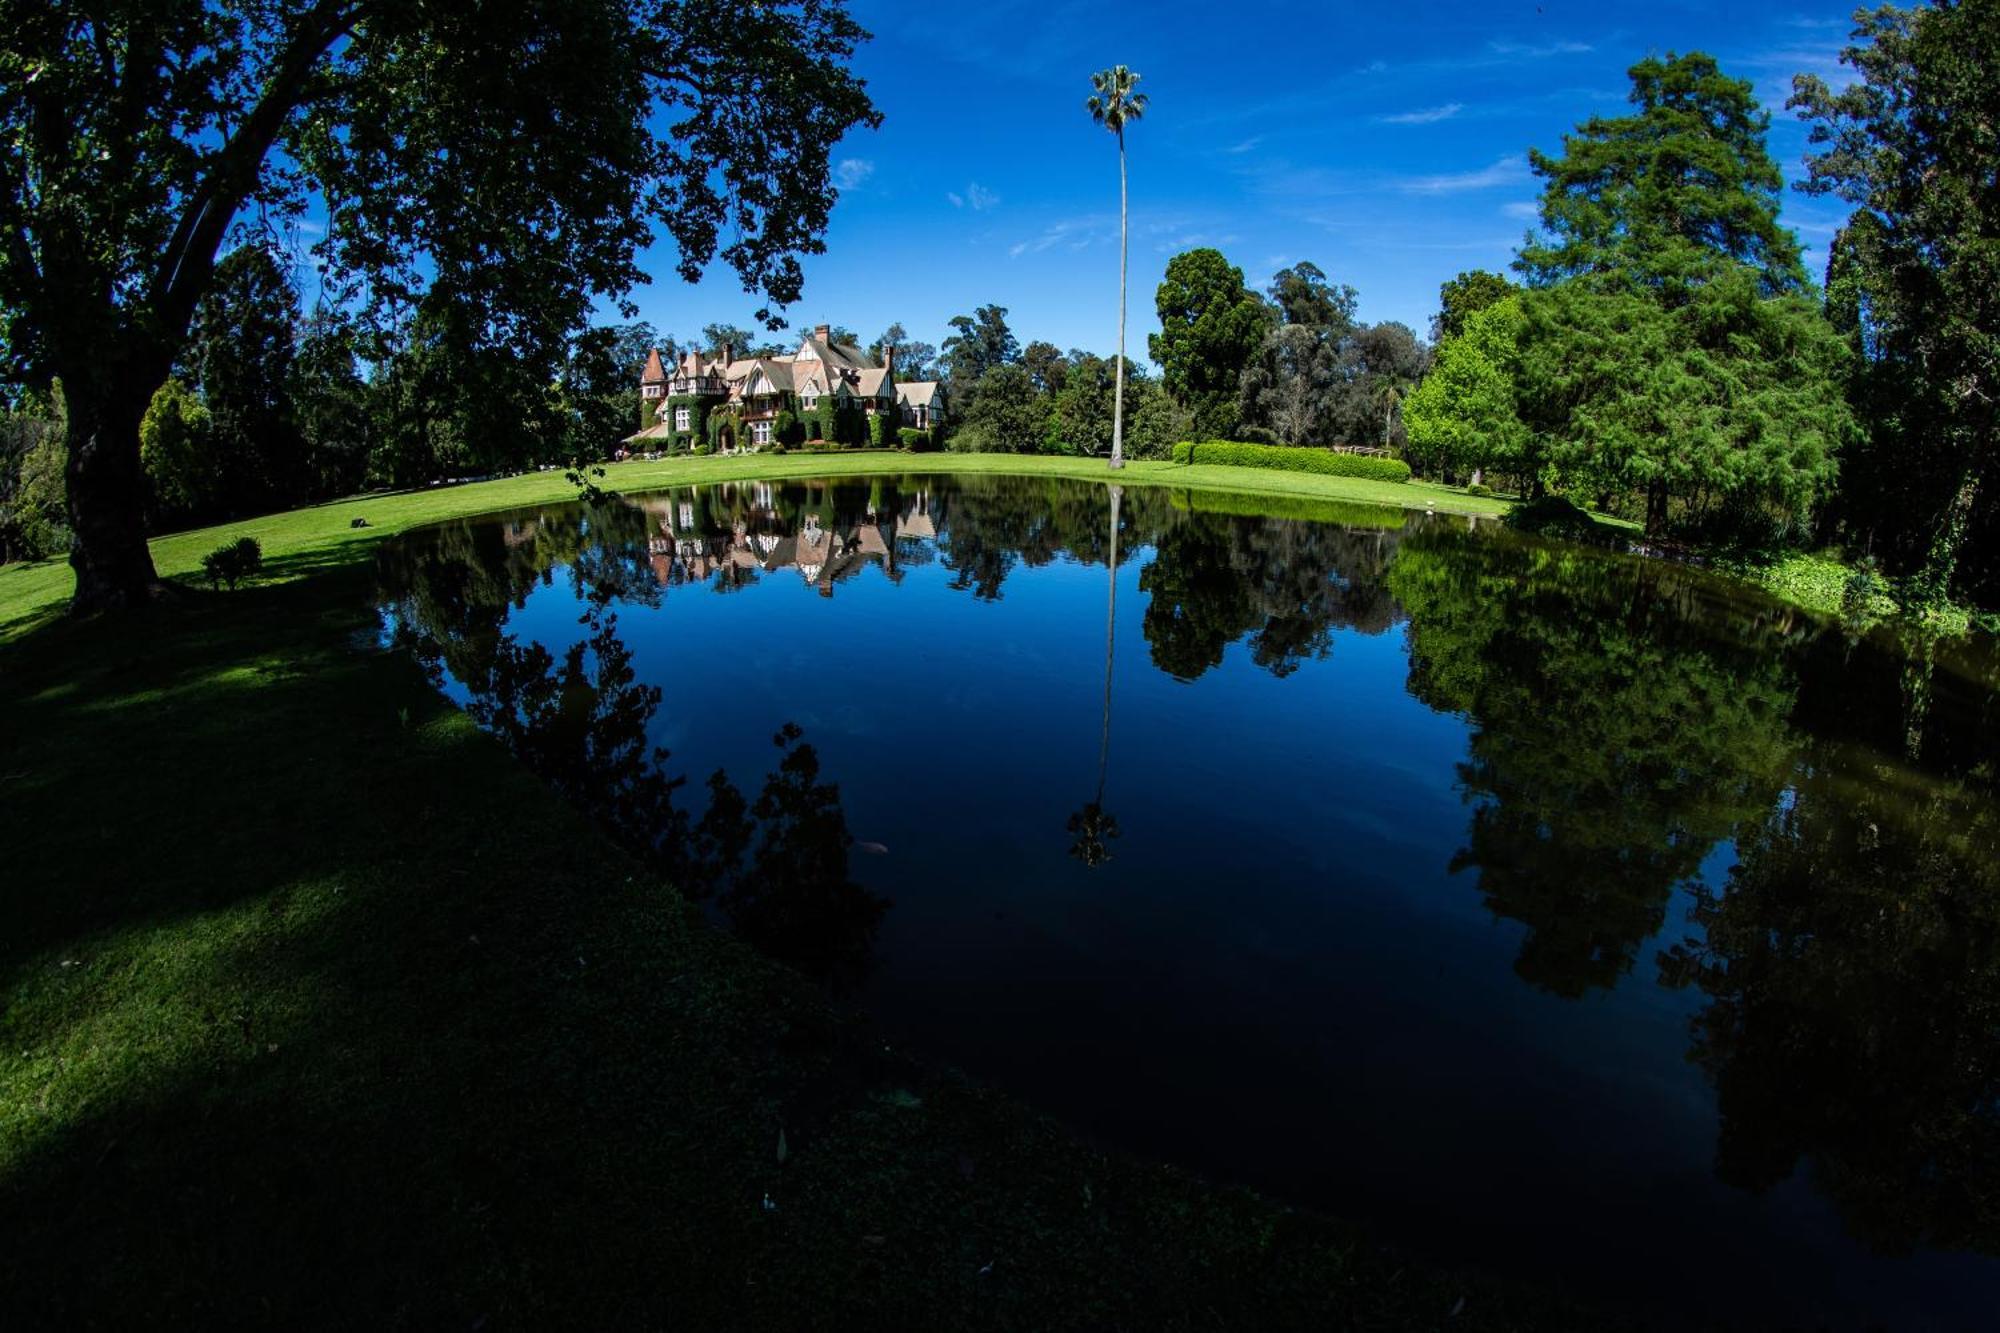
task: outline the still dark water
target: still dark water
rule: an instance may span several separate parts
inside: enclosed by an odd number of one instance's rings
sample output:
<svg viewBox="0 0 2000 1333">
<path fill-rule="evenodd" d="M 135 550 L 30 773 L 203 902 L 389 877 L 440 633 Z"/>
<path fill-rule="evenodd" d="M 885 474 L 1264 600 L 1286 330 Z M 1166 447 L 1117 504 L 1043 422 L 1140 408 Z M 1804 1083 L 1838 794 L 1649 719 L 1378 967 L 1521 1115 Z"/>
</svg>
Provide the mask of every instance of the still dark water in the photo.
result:
<svg viewBox="0 0 2000 1333">
<path fill-rule="evenodd" d="M 2000 1327 L 2000 673 L 1988 655 L 1848 635 L 1691 570 L 1526 538 L 1490 523 L 1356 507 L 1258 513 L 1256 502 L 1082 483 L 910 477 L 898 482 L 713 486 L 497 516 L 414 533 L 384 555 L 384 623 L 436 668 L 447 690 L 563 790 L 713 903 L 718 918 L 869 1010 L 891 1036 L 1019 1095 L 1103 1143 L 1338 1213 L 1421 1255 L 1545 1282 L 1678 1321 L 1837 1327 Z"/>
</svg>

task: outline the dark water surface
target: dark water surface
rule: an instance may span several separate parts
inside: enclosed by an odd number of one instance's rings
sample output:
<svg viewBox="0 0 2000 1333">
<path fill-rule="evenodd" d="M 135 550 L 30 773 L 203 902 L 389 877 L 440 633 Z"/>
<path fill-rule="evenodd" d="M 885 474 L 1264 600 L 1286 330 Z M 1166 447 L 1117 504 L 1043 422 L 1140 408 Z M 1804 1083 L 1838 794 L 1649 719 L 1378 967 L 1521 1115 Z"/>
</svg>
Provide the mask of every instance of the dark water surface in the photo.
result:
<svg viewBox="0 0 2000 1333">
<path fill-rule="evenodd" d="M 1489 522 L 1337 506 L 1257 517 L 1255 502 L 1052 480 L 908 478 L 899 481 L 720 485 L 497 516 L 414 533 L 384 555 L 384 622 L 437 668 L 448 691 L 575 800 L 713 904 L 717 917 L 862 1005 L 892 1037 L 1007 1089 L 1104 1143 L 1351 1217 L 1409 1250 L 1684 1319 L 1801 1326 L 1996 1327 L 2000 1314 L 2000 675 L 1989 656 L 1851 636 L 1694 571 L 1525 538 Z"/>
</svg>

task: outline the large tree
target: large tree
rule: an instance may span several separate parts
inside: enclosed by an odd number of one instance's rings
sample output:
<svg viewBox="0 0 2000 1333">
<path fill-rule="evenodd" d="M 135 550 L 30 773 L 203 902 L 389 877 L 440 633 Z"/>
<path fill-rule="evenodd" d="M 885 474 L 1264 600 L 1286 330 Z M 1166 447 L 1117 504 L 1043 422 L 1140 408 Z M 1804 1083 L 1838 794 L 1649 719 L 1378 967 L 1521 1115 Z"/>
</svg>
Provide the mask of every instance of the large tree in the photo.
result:
<svg viewBox="0 0 2000 1333">
<path fill-rule="evenodd" d="M 229 252 L 217 265 L 212 288 L 196 306 L 184 362 L 209 414 L 213 457 L 222 473 L 207 484 L 224 513 L 234 515 L 288 506 L 303 499 L 309 484 L 288 390 L 294 362 L 300 314 L 297 296 L 287 275 L 266 246 L 248 243 Z"/>
<path fill-rule="evenodd" d="M 1531 149 L 1531 166 L 1546 182 L 1541 203 L 1541 234 L 1523 248 L 1514 266 L 1538 286 L 1581 277 L 1601 285 L 1675 292 L 1701 282 L 1723 263 L 1741 263 L 1756 270 L 1765 295 L 1802 291 L 1807 285 L 1796 238 L 1777 221 L 1782 175 L 1764 147 L 1769 121 L 1749 83 L 1723 75 L 1712 57 L 1699 52 L 1644 59 L 1630 69 L 1632 115 L 1592 118 L 1566 137 L 1560 158 Z"/>
<path fill-rule="evenodd" d="M 1236 424 L 1242 373 L 1263 342 L 1270 316 L 1260 299 L 1245 288 L 1243 273 L 1213 248 L 1195 248 L 1172 257 L 1156 294 L 1156 310 L 1163 329 L 1149 339 L 1151 358 L 1161 366 L 1167 389 L 1194 414 L 1197 431 L 1207 437 L 1226 435 Z"/>
<path fill-rule="evenodd" d="M 833 203 L 828 154 L 847 129 L 878 117 L 846 63 L 864 34 L 837 0 L 776 0 L 753 21 L 702 0 L 497 0 L 471 8 L 400 0 L 318 0 L 285 7 L 254 0 L 165 0 L 123 5 L 0 0 L 0 348 L 11 384 L 62 379 L 67 396 L 67 474 L 79 611 L 145 600 L 157 580 L 143 532 L 138 426 L 150 398 L 181 354 L 195 307 L 213 284 L 217 256 L 238 220 L 281 221 L 324 207 L 326 235 L 315 247 L 338 294 L 369 312 L 408 307 L 425 290 L 466 308 L 468 326 L 550 372 L 596 299 L 642 282 L 637 252 L 661 228 L 677 247 L 679 272 L 691 280 L 719 255 L 752 290 L 780 305 L 800 294 L 800 254 L 817 250 Z"/>
<path fill-rule="evenodd" d="M 1440 286 L 1440 312 L 1433 320 L 1431 333 L 1432 343 L 1440 343 L 1459 334 L 1475 314 L 1506 299 L 1516 291 L 1514 284 L 1501 274 L 1476 269 L 1462 272 Z"/>
<path fill-rule="evenodd" d="M 972 316 L 956 316 L 948 322 L 954 332 L 943 344 L 942 359 L 953 390 L 968 405 L 977 392 L 980 382 L 989 371 L 998 366 L 1018 362 L 1021 356 L 1019 343 L 1006 322 L 1007 309 L 994 305 L 976 307 Z"/>
<path fill-rule="evenodd" d="M 2000 195 L 2000 148 L 1992 108 L 2000 103 L 2000 7 L 1988 0 L 1858 13 L 1855 43 L 1842 56 L 1861 78 L 1837 95 L 1818 76 L 1799 76 L 1791 103 L 1812 126 L 1807 192 L 1836 195 L 1855 207 L 1833 248 L 1828 279 L 1830 301 L 1868 367 L 1860 388 L 1874 436 L 1847 503 L 1857 535 L 1918 573 L 1923 592 L 1942 596 L 1958 576 L 1962 547 L 1986 492 L 1987 515 L 2000 515 L 1990 476 L 2000 444 Z M 1993 549 L 1987 552 L 1985 595 L 2000 593 L 2000 519 L 1989 518 Z"/>
</svg>

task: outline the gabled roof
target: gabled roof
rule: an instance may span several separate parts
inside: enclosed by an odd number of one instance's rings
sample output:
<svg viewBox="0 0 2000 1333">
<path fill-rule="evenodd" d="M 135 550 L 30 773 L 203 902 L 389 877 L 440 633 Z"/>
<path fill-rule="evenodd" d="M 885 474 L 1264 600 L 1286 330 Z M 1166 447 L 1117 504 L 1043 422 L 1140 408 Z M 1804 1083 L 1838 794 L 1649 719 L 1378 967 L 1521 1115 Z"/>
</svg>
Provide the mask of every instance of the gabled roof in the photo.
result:
<svg viewBox="0 0 2000 1333">
<path fill-rule="evenodd" d="M 860 394 L 865 397 L 881 397 L 886 389 L 893 387 L 889 382 L 890 371 L 885 366 L 859 370 L 858 385 Z"/>
<path fill-rule="evenodd" d="M 942 395 L 940 381 L 914 381 L 897 384 L 898 402 L 911 406 L 930 406 Z"/>
</svg>

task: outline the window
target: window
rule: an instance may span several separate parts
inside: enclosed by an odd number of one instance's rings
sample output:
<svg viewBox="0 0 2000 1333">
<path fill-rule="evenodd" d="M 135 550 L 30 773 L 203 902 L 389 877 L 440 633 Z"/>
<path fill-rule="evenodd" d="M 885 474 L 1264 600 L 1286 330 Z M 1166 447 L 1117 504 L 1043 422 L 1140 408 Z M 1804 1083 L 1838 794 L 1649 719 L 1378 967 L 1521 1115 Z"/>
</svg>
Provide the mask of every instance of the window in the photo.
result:
<svg viewBox="0 0 2000 1333">
<path fill-rule="evenodd" d="M 685 405 L 675 408 L 674 419 L 674 428 L 678 431 L 686 431 L 691 429 L 691 409 Z"/>
<path fill-rule="evenodd" d="M 814 410 L 818 400 L 817 395 L 810 394 L 802 398 L 802 403 L 804 408 L 809 411 Z"/>
<path fill-rule="evenodd" d="M 663 386 L 658 384 L 648 384 L 643 387 L 643 395 L 648 398 L 656 398 L 661 396 L 662 392 Z"/>
<path fill-rule="evenodd" d="M 751 424 L 752 439 L 755 444 L 760 446 L 769 444 L 771 440 L 772 425 L 771 421 L 756 421 Z"/>
</svg>

